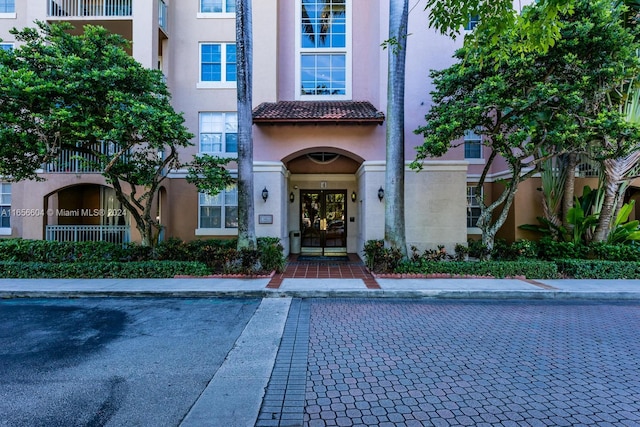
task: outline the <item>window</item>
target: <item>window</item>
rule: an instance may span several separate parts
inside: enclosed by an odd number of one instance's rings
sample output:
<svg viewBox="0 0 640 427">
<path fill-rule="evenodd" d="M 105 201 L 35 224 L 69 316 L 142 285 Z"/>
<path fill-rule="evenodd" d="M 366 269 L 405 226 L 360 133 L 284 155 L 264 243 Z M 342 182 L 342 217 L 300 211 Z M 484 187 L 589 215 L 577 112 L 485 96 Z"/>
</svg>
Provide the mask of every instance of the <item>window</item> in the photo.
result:
<svg viewBox="0 0 640 427">
<path fill-rule="evenodd" d="M 200 0 L 200 13 L 235 13 L 235 0 Z"/>
<path fill-rule="evenodd" d="M 206 229 L 220 229 L 227 228 L 237 229 L 238 225 L 238 201 L 237 188 L 234 184 L 215 196 L 211 196 L 204 193 L 199 193 L 199 228 Z"/>
<path fill-rule="evenodd" d="M 464 135 L 464 143 L 465 159 L 482 159 L 482 136 L 473 130 L 467 130 Z"/>
<path fill-rule="evenodd" d="M 0 183 L 0 228 L 10 228 L 10 222 L 11 200 L 11 184 L 5 183 Z"/>
<path fill-rule="evenodd" d="M 15 13 L 15 0 L 0 0 L 0 13 Z"/>
<path fill-rule="evenodd" d="M 222 83 L 227 82 L 236 82 L 236 47 L 235 43 L 219 44 L 202 43 L 200 46 L 200 82 L 207 82 Z"/>
<path fill-rule="evenodd" d="M 336 98 L 346 99 L 350 96 L 349 11 L 348 4 L 351 0 L 299 0 L 299 15 L 298 58 L 299 98 L 303 99 L 313 97 L 320 99 L 329 96 Z"/>
<path fill-rule="evenodd" d="M 201 112 L 199 115 L 199 149 L 201 153 L 237 153 L 237 113 L 233 112 Z"/>
<path fill-rule="evenodd" d="M 0 49 L 6 51 L 11 51 L 13 48 L 13 43 L 0 43 Z"/>
<path fill-rule="evenodd" d="M 479 22 L 479 16 L 477 15 L 470 15 L 467 23 L 464 28 L 466 31 L 470 31 L 474 29 L 478 24 Z"/>
<path fill-rule="evenodd" d="M 467 185 L 467 228 L 473 228 L 477 227 L 477 222 L 479 218 L 481 210 L 480 205 L 477 200 L 475 196 L 477 187 L 474 185 Z M 482 190 L 481 192 L 481 198 L 482 196 Z"/>
</svg>

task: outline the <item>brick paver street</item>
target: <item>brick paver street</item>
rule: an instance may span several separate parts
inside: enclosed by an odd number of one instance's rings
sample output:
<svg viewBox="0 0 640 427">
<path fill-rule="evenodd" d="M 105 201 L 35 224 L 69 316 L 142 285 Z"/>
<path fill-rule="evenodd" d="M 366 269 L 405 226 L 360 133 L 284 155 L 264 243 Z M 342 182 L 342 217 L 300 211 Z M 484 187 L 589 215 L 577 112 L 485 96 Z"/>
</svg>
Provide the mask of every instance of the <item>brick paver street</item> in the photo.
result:
<svg viewBox="0 0 640 427">
<path fill-rule="evenodd" d="M 280 349 L 259 417 L 258 425 L 306 426 L 452 426 L 456 425 L 553 426 L 587 425 L 640 426 L 640 303 L 512 302 L 325 299 L 297 300 L 293 302 Z"/>
</svg>

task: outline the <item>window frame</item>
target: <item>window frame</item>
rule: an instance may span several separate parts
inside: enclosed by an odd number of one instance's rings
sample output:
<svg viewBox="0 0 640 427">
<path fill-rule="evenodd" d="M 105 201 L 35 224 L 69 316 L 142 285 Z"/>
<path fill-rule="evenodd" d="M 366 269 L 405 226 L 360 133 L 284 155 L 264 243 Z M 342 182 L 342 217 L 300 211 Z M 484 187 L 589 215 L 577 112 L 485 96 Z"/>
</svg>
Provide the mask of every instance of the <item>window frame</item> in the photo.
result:
<svg viewBox="0 0 640 427">
<path fill-rule="evenodd" d="M 235 12 L 235 0 L 221 0 L 222 7 L 225 11 L 215 12 L 217 11 L 203 11 L 203 0 L 199 0 L 199 4 L 198 9 L 197 18 L 221 18 L 225 19 L 230 18 L 235 18 L 236 13 Z M 234 6 L 234 11 L 230 12 L 226 11 L 230 4 Z"/>
<path fill-rule="evenodd" d="M 235 40 L 234 42 L 199 42 L 198 47 L 198 56 L 199 60 L 198 65 L 198 79 L 197 88 L 226 88 L 235 89 L 237 86 L 237 62 L 232 63 L 236 66 L 235 72 L 236 80 L 227 80 L 228 68 L 230 62 L 227 62 L 227 47 L 230 45 L 236 46 Z M 221 80 L 203 80 L 203 46 L 216 45 L 221 46 L 220 61 L 220 76 Z"/>
<path fill-rule="evenodd" d="M 219 157 L 237 157 L 237 128 L 238 124 L 237 117 L 237 112 L 231 111 L 200 111 L 198 114 L 198 148 L 200 154 L 208 154 L 215 155 Z M 203 115 L 222 115 L 222 127 L 223 129 L 221 133 L 221 151 L 204 151 L 202 148 L 202 134 L 214 134 L 218 132 L 203 132 Z M 233 114 L 235 118 L 236 151 L 227 151 L 227 134 L 231 134 L 234 132 L 227 132 L 227 128 L 230 124 L 226 118 Z"/>
<path fill-rule="evenodd" d="M 16 11 L 15 0 L 0 0 L 0 18 L 15 18 L 16 16 Z M 9 3 L 11 3 L 13 7 L 11 8 L 14 10 L 5 10 L 9 7 Z"/>
<path fill-rule="evenodd" d="M 470 32 L 474 30 L 474 28 L 478 25 L 480 21 L 479 19 L 479 15 L 473 15 L 469 14 L 469 17 L 467 22 L 464 27 L 464 31 Z"/>
<path fill-rule="evenodd" d="M 352 0 L 345 0 L 345 47 L 315 47 L 311 48 L 307 47 L 302 47 L 302 0 L 296 0 L 295 5 L 295 72 L 294 87 L 295 100 L 352 100 L 352 94 L 353 79 L 352 74 L 352 19 L 353 13 Z M 308 56 L 315 55 L 316 57 L 322 55 L 344 55 L 345 67 L 345 93 L 338 95 L 306 95 L 302 94 L 302 56 Z"/>
<path fill-rule="evenodd" d="M 464 134 L 464 159 L 471 162 L 484 163 L 483 150 L 483 135 L 476 130 L 467 130 Z M 467 155 L 471 148 L 475 149 L 477 145 L 478 157 Z"/>
<path fill-rule="evenodd" d="M 476 199 L 475 192 L 478 184 L 467 184 L 467 219 L 466 217 L 467 225 L 467 229 L 480 230 L 477 226 L 477 221 L 481 213 L 481 208 Z M 481 197 L 484 197 L 484 188 L 481 188 Z M 474 209 L 478 210 L 477 216 L 473 215 Z"/>
<path fill-rule="evenodd" d="M 215 196 L 209 196 L 202 192 L 198 192 L 198 219 L 198 227 L 195 233 L 197 236 L 208 235 L 225 235 L 232 236 L 238 234 L 238 219 L 237 215 L 238 209 L 238 198 L 237 185 L 233 184 L 220 192 Z M 220 227 L 203 227 L 202 224 L 203 217 L 202 212 L 202 207 L 220 207 Z M 228 214 L 227 208 L 235 208 L 236 213 L 235 226 L 228 226 L 227 218 Z M 233 189 L 234 200 L 230 203 L 227 198 L 229 195 L 229 189 Z M 205 201 L 210 203 L 203 203 L 203 197 Z"/>
<path fill-rule="evenodd" d="M 12 184 L 7 182 L 0 182 L 0 235 L 11 235 L 11 213 L 12 199 L 11 201 L 12 193 Z M 7 205 L 5 197 L 7 198 L 9 203 Z M 6 220 L 6 224 L 2 224 L 5 222 Z"/>
</svg>

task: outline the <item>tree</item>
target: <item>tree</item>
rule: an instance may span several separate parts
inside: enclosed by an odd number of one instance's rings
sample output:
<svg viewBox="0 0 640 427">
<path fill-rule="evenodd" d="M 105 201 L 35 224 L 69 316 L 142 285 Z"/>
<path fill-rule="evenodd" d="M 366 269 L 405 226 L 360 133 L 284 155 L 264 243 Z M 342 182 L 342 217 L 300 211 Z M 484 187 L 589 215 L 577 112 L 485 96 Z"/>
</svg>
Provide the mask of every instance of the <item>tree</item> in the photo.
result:
<svg viewBox="0 0 640 427">
<path fill-rule="evenodd" d="M 0 174 L 14 181 L 25 179 L 42 179 L 38 172 L 42 165 L 55 161 L 63 151 L 77 152 L 87 162 L 98 169 L 114 187 L 117 198 L 130 213 L 142 237 L 142 245 L 153 245 L 161 226 L 152 213 L 158 189 L 170 170 L 179 166 L 177 148 L 189 146 L 192 136 L 184 126 L 182 116 L 174 111 L 170 103 L 170 96 L 160 71 L 146 69 L 126 53 L 127 40 L 100 27 L 86 25 L 81 35 L 71 35 L 71 24 L 49 24 L 37 22 L 37 27 L 11 30 L 19 44 L 14 50 L 0 52 Z"/>
<path fill-rule="evenodd" d="M 549 47 L 553 46 L 560 36 L 560 27 L 559 16 L 573 13 L 576 0 L 541 0 L 537 2 L 537 7 L 544 11 L 537 21 L 521 21 L 513 5 L 513 0 L 427 0 L 426 7 L 429 12 L 429 25 L 442 33 L 454 38 L 459 34 L 461 30 L 468 22 L 470 17 L 479 16 L 479 23 L 474 32 L 468 39 L 477 43 L 476 36 L 481 35 L 486 40 L 495 45 L 504 33 L 508 31 L 520 20 L 521 39 L 514 40 L 513 49 L 517 52 L 546 51 Z M 493 58 L 501 60 L 507 58 L 504 51 L 492 51 Z"/>
<path fill-rule="evenodd" d="M 385 246 L 399 249 L 403 256 L 407 258 L 407 250 L 405 226 L 404 179 L 405 168 L 404 109 L 405 75 L 405 66 L 408 19 L 408 0 L 390 0 L 390 7 L 388 51 L 389 62 L 388 75 L 386 138 L 385 205 Z"/>
<path fill-rule="evenodd" d="M 236 0 L 236 45 L 238 117 L 238 216 L 238 249 L 247 249 L 256 250 L 257 242 L 255 230 L 253 170 L 252 107 L 252 23 L 251 0 Z"/>
<path fill-rule="evenodd" d="M 506 31 L 496 44 L 492 36 L 477 35 L 476 43 L 468 44 L 454 55 L 460 61 L 448 69 L 432 72 L 436 89 L 433 95 L 434 105 L 426 117 L 427 124 L 415 130 L 426 138 L 424 144 L 418 148 L 417 158 L 412 166 L 419 169 L 421 159 L 444 154 L 450 147 L 450 141 L 458 140 L 466 130 L 474 129 L 484 135 L 483 142 L 491 151 L 478 184 L 477 198 L 494 160 L 499 156 L 507 160 L 512 178 L 504 183 L 505 189 L 492 204 L 480 199 L 481 213 L 477 226 L 483 231 L 483 243 L 491 248 L 497 232 L 504 222 L 520 182 L 532 176 L 543 162 L 556 155 L 574 151 L 585 151 L 589 142 L 630 129 L 628 125 L 616 111 L 608 111 L 601 102 L 608 87 L 618 83 L 635 60 L 629 57 L 628 33 L 620 23 L 619 16 L 611 12 L 611 2 L 579 0 L 575 4 L 575 14 L 562 14 L 561 39 L 545 53 L 532 51 L 513 56 L 509 51 L 521 37 L 520 25 L 524 22 L 535 23 L 544 12 L 539 5 L 523 11 L 523 19 L 511 29 Z M 482 61 L 488 57 L 506 58 L 493 67 L 484 66 Z M 611 157 L 623 149 L 622 145 L 609 150 Z"/>
</svg>

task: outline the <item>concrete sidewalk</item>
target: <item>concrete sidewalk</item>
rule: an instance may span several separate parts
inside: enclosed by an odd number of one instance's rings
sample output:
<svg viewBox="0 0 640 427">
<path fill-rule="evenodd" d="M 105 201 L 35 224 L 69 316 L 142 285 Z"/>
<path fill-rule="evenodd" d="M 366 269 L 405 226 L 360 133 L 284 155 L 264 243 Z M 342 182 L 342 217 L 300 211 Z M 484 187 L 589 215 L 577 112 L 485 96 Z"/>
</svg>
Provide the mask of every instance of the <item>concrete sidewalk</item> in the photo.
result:
<svg viewBox="0 0 640 427">
<path fill-rule="evenodd" d="M 377 279 L 380 289 L 369 289 L 361 279 L 285 279 L 277 290 L 268 288 L 269 278 L 249 279 L 225 278 L 178 278 L 174 279 L 0 279 L 0 298 L 47 297 L 164 297 L 329 297 L 409 298 L 464 299 L 602 299 L 613 300 L 640 299 L 640 280 L 547 280 L 503 279 Z"/>
</svg>

